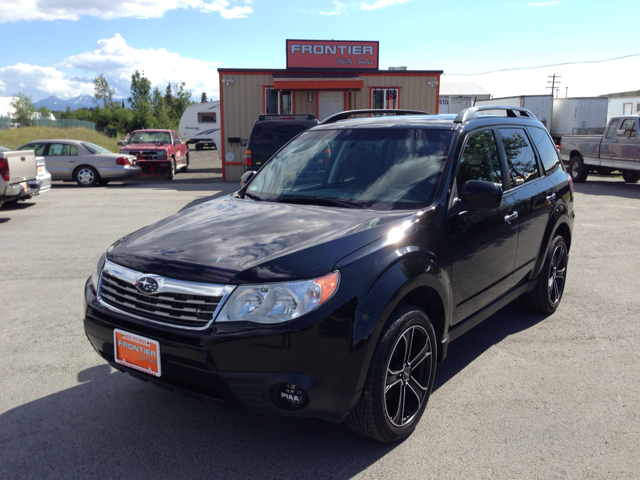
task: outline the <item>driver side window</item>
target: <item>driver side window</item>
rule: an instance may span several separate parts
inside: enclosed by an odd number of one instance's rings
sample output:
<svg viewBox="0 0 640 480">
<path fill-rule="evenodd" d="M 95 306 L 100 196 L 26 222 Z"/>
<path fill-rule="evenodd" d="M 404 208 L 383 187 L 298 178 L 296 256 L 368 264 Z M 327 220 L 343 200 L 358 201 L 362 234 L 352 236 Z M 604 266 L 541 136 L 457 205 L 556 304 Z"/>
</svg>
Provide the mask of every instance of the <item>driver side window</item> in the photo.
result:
<svg viewBox="0 0 640 480">
<path fill-rule="evenodd" d="M 489 181 L 495 183 L 502 184 L 502 174 L 497 149 L 495 137 L 492 130 L 486 130 L 470 135 L 467 140 L 460 161 L 457 177 L 457 187 L 459 195 L 462 195 L 464 184 L 471 180 Z"/>
</svg>

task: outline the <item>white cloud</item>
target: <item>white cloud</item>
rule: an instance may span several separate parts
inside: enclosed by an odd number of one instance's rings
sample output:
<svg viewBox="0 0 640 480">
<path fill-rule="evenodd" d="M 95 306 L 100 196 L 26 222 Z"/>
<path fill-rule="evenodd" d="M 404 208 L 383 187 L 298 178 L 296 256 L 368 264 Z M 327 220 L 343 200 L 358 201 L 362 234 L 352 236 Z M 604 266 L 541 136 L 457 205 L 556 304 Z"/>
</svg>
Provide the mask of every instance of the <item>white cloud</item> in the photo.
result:
<svg viewBox="0 0 640 480">
<path fill-rule="evenodd" d="M 137 49 L 127 45 L 125 39 L 117 33 L 114 37 L 97 41 L 97 49 L 68 57 L 60 64 L 53 67 L 43 67 L 19 63 L 13 66 L 0 68 L 0 95 L 12 95 L 20 91 L 32 97 L 36 101 L 52 94 L 63 99 L 83 94 L 93 95 L 94 89 L 92 78 L 102 73 L 116 92 L 116 97 L 129 97 L 131 76 L 136 69 L 144 74 L 154 86 L 158 86 L 163 92 L 169 82 L 185 81 L 187 90 L 192 90 L 194 101 L 205 90 L 209 99 L 217 98 L 219 94 L 219 86 L 217 68 L 219 63 L 186 58 L 165 49 Z"/>
<path fill-rule="evenodd" d="M 531 7 L 542 7 L 556 5 L 560 4 L 560 2 L 558 1 L 551 1 L 549 2 L 544 2 L 532 3 L 528 3 L 528 6 Z"/>
<path fill-rule="evenodd" d="M 378 0 L 373 4 L 368 4 L 362 1 L 361 6 L 362 10 L 370 10 L 382 8 L 393 5 L 406 3 L 411 0 Z"/>
<path fill-rule="evenodd" d="M 320 14 L 325 15 L 340 15 L 346 11 L 348 7 L 348 5 L 342 2 L 341 2 L 334 0 L 331 2 L 335 5 L 333 10 L 328 12 L 322 11 L 319 12 Z"/>
<path fill-rule="evenodd" d="M 247 6 L 235 6 L 228 0 L 82 0 L 1 0 L 0 5 L 0 23 L 24 20 L 40 20 L 44 21 L 63 20 L 77 20 L 82 16 L 93 16 L 108 20 L 129 17 L 142 19 L 162 17 L 167 11 L 183 8 L 197 9 L 202 12 L 218 12 L 225 19 L 243 18 L 252 13 L 253 9 Z"/>
</svg>

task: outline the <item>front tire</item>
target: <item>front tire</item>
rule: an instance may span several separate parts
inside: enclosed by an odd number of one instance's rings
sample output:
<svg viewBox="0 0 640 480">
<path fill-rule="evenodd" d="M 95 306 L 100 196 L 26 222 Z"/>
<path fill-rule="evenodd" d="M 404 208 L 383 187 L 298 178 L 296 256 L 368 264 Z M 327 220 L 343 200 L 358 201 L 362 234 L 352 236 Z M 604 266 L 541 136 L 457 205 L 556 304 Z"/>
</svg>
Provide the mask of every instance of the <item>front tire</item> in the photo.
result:
<svg viewBox="0 0 640 480">
<path fill-rule="evenodd" d="M 571 158 L 569 167 L 569 171 L 573 181 L 577 183 L 582 183 L 586 181 L 589 172 L 582 159 L 578 154 Z"/>
<path fill-rule="evenodd" d="M 187 173 L 188 172 L 189 164 L 189 154 L 187 151 L 185 161 L 186 162 L 184 166 L 182 167 L 182 171 L 183 173 Z"/>
<path fill-rule="evenodd" d="M 382 333 L 371 362 L 363 393 L 359 403 L 350 413 L 345 422 L 348 427 L 358 433 L 384 443 L 397 442 L 409 436 L 415 429 L 426 407 L 433 385 L 436 366 L 436 348 L 435 331 L 426 314 L 418 308 L 407 305 L 399 305 L 392 313 L 386 330 Z"/>
<path fill-rule="evenodd" d="M 623 178 L 626 183 L 637 183 L 640 179 L 640 171 L 627 170 L 623 170 L 622 174 Z"/>
<path fill-rule="evenodd" d="M 79 186 L 84 187 L 92 187 L 98 184 L 100 177 L 97 171 L 93 167 L 89 166 L 83 166 L 74 171 L 74 179 Z"/>
<path fill-rule="evenodd" d="M 175 178 L 176 174 L 176 168 L 175 159 L 171 157 L 170 174 L 169 178 L 172 182 Z"/>
<path fill-rule="evenodd" d="M 554 238 L 549 247 L 544 265 L 538 277 L 534 290 L 527 292 L 520 296 L 521 305 L 526 309 L 533 312 L 545 314 L 550 314 L 554 313 L 560 303 L 565 286 L 568 263 L 568 250 L 567 245 L 563 237 L 558 235 Z"/>
</svg>

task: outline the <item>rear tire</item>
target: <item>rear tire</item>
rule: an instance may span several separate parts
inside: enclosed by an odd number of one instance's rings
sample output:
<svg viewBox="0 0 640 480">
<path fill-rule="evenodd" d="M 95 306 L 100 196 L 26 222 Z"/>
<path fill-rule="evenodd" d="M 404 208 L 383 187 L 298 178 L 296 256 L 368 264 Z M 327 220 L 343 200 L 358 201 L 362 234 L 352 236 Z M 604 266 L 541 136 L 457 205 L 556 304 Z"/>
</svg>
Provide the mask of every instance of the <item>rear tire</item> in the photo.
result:
<svg viewBox="0 0 640 480">
<path fill-rule="evenodd" d="M 434 329 L 426 314 L 416 307 L 401 304 L 392 312 L 386 329 L 381 335 L 373 355 L 362 396 L 358 404 L 344 421 L 347 427 L 360 434 L 385 443 L 397 442 L 409 436 L 415 429 L 426 407 L 433 385 L 436 367 L 437 349 Z"/>
<path fill-rule="evenodd" d="M 623 178 L 626 183 L 637 183 L 640 179 L 640 171 L 627 170 L 623 170 L 622 174 Z"/>
<path fill-rule="evenodd" d="M 577 155 L 573 157 L 572 156 L 569 167 L 569 171 L 573 181 L 577 183 L 582 183 L 586 181 L 589 172 L 582 159 L 579 155 Z"/>
<path fill-rule="evenodd" d="M 182 172 L 185 173 L 189 172 L 188 171 L 189 165 L 189 153 L 187 152 L 185 160 L 186 163 L 185 164 L 182 168 Z"/>
<path fill-rule="evenodd" d="M 568 263 L 568 250 L 567 245 L 563 237 L 558 234 L 553 240 L 549 246 L 543 268 L 539 274 L 534 290 L 527 292 L 520 296 L 521 305 L 526 309 L 533 312 L 545 314 L 550 314 L 554 313 L 560 303 L 566 283 L 566 278 Z"/>
<path fill-rule="evenodd" d="M 92 187 L 98 184 L 100 177 L 97 171 L 93 167 L 89 166 L 82 166 L 77 169 L 74 173 L 74 179 L 79 186 L 84 187 Z"/>
</svg>

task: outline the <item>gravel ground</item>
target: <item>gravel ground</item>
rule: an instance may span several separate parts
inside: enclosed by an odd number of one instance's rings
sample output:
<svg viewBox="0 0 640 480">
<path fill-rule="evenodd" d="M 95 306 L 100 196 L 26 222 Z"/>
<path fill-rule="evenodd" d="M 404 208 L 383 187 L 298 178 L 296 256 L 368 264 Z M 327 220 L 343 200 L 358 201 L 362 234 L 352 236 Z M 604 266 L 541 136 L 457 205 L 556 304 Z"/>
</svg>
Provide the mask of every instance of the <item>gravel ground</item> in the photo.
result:
<svg viewBox="0 0 640 480">
<path fill-rule="evenodd" d="M 115 239 L 188 206 L 234 191 L 239 185 L 221 183 L 220 162 L 215 151 L 193 152 L 189 174 L 179 174 L 175 181 L 117 183 L 91 189 L 55 182 L 52 190 L 31 202 L 4 205 L 0 211 L 0 326 L 0 478 L 475 478 L 640 478 L 639 364 L 640 300 L 640 185 L 594 176 L 576 187 L 574 239 L 570 256 L 568 283 L 560 309 L 550 317 L 524 313 L 515 302 L 451 344 L 448 358 L 438 366 L 435 389 L 425 415 L 414 434 L 401 444 L 385 446 L 354 435 L 342 426 L 316 420 L 261 417 L 226 409 L 157 388 L 111 369 L 94 353 L 82 329 L 82 289 L 99 254 Z"/>
</svg>

